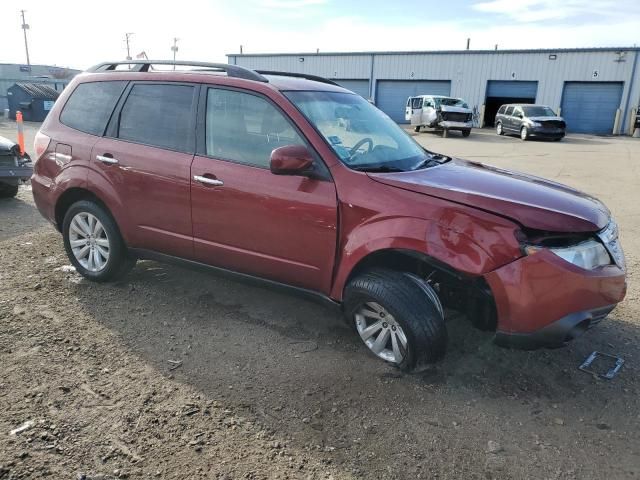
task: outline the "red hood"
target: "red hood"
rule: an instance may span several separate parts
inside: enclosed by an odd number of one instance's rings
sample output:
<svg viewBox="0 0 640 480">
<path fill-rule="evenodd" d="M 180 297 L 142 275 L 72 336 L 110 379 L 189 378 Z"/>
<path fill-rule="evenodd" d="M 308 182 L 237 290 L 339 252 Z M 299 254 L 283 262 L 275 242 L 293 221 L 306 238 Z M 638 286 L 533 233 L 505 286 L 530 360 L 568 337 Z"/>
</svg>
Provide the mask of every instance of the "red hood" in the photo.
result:
<svg viewBox="0 0 640 480">
<path fill-rule="evenodd" d="M 441 165 L 416 171 L 396 173 L 369 173 L 370 178 L 384 184 L 448 200 L 498 214 L 512 219 L 524 226 L 533 229 L 556 232 L 588 232 L 597 231 L 605 227 L 609 220 L 610 214 L 608 210 L 599 200 L 566 186 L 537 177 L 501 169 L 478 163 L 457 159 L 453 159 Z"/>
</svg>

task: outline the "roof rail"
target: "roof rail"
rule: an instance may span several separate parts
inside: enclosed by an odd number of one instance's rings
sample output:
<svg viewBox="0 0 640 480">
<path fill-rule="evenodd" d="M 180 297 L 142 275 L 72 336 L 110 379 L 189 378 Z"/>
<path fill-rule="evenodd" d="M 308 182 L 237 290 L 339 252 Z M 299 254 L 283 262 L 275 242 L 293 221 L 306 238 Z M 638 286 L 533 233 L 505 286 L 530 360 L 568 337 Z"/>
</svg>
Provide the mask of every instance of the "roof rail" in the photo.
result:
<svg viewBox="0 0 640 480">
<path fill-rule="evenodd" d="M 256 70 L 255 73 L 263 75 L 283 76 L 287 76 L 297 78 L 302 78 L 323 83 L 337 86 L 341 86 L 333 81 L 323 77 L 308 74 L 287 72 L 278 71 Z"/>
<path fill-rule="evenodd" d="M 255 71 L 240 66 L 227 64 L 190 61 L 154 60 L 124 60 L 126 61 L 104 62 L 96 65 L 88 69 L 87 72 L 104 72 L 115 71 L 117 66 L 122 65 L 134 66 L 130 71 L 139 72 L 147 72 L 151 69 L 152 65 L 172 65 L 201 67 L 221 71 L 225 71 L 229 77 L 239 78 L 268 83 L 267 79 Z"/>
</svg>

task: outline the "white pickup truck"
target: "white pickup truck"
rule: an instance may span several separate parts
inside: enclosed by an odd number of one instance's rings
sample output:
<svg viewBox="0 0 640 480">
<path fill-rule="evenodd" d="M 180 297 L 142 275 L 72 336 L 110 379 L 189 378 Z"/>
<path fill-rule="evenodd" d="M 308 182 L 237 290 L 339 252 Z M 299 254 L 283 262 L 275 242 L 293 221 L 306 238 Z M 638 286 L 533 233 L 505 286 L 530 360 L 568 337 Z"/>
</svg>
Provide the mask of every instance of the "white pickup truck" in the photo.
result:
<svg viewBox="0 0 640 480">
<path fill-rule="evenodd" d="M 421 95 L 419 96 L 409 97 L 406 104 L 405 117 L 418 133 L 422 127 L 434 128 L 442 131 L 443 137 L 447 137 L 450 130 L 457 130 L 461 131 L 463 137 L 469 137 L 473 124 L 473 113 L 464 100 L 459 98 L 455 98 L 433 95 Z"/>
</svg>

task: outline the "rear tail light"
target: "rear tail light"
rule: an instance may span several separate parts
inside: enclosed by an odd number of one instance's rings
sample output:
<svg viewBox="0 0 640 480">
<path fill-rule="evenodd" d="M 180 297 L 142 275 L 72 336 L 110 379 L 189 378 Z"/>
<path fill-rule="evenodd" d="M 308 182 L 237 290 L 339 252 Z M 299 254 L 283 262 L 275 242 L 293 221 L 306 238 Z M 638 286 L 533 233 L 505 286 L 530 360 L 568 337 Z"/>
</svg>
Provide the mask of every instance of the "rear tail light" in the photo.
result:
<svg viewBox="0 0 640 480">
<path fill-rule="evenodd" d="M 39 131 L 38 131 L 35 137 L 34 144 L 35 157 L 35 161 L 38 161 L 40 158 L 46 151 L 49 145 L 51 139 L 47 136 Z"/>
</svg>

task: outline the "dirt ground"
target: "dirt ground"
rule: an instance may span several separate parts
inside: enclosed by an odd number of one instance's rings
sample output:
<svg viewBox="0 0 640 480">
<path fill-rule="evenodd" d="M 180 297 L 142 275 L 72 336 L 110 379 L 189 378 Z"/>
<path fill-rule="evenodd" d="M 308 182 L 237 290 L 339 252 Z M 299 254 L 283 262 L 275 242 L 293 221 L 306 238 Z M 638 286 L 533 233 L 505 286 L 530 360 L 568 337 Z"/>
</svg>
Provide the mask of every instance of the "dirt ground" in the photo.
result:
<svg viewBox="0 0 640 480">
<path fill-rule="evenodd" d="M 91 284 L 69 270 L 59 234 L 37 214 L 28 186 L 22 188 L 17 199 L 0 202 L 0 479 L 241 478 L 496 479 L 611 479 L 640 477 L 640 334 L 640 290 L 636 281 L 640 267 L 640 142 L 634 139 L 574 136 L 560 143 L 526 142 L 482 131 L 466 139 L 422 133 L 416 137 L 433 150 L 537 174 L 586 190 L 607 202 L 620 225 L 629 268 L 629 295 L 607 320 L 564 349 L 526 352 L 495 347 L 491 334 L 474 330 L 463 316 L 450 317 L 449 355 L 427 374 L 405 375 L 373 358 L 334 310 L 287 295 L 180 268 L 144 261 L 122 282 L 105 285 Z M 626 362 L 620 374 L 609 382 L 579 371 L 577 367 L 592 350 L 619 354 Z M 0 135 L 12 136 L 12 125 L 0 125 Z"/>
</svg>

